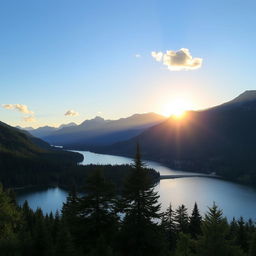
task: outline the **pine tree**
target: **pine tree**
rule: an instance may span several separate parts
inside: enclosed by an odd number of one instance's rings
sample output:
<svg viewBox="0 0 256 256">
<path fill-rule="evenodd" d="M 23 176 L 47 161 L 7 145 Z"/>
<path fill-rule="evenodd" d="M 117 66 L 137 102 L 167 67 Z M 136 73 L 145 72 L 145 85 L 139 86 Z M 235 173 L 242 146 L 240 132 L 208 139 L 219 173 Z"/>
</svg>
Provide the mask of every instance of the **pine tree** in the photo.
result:
<svg viewBox="0 0 256 256">
<path fill-rule="evenodd" d="M 160 205 L 158 202 L 159 195 L 154 190 L 155 185 L 148 173 L 141 159 L 139 144 L 137 146 L 137 150 L 132 170 L 130 175 L 127 179 L 125 185 L 123 197 L 124 201 L 124 210 L 125 216 L 121 234 L 122 234 L 122 245 L 123 255 L 131 255 L 135 256 L 140 255 L 160 255 L 166 247 L 166 245 L 163 240 L 163 236 L 158 225 L 153 221 L 161 217 L 160 211 Z"/>
<path fill-rule="evenodd" d="M 243 219 L 243 217 L 239 217 L 241 218 L 237 221 L 237 226 L 236 243 L 237 245 L 241 247 L 244 252 L 248 252 L 249 247 L 248 240 L 249 240 L 247 234 L 246 230 L 245 229 L 245 223 Z"/>
<path fill-rule="evenodd" d="M 177 208 L 175 212 L 175 216 L 174 219 L 176 224 L 176 228 L 178 232 L 188 233 L 189 225 L 189 219 L 187 209 L 183 204 Z"/>
<path fill-rule="evenodd" d="M 236 234 L 237 232 L 238 227 L 237 222 L 235 218 L 234 217 L 230 223 L 229 228 L 229 229 L 228 237 L 230 240 L 235 240 Z M 234 245 L 235 243 L 235 241 L 234 241 Z"/>
<path fill-rule="evenodd" d="M 80 236 L 81 231 L 82 233 L 81 219 L 79 215 L 80 207 L 80 201 L 77 195 L 76 189 L 75 186 L 73 186 L 67 197 L 66 203 L 63 204 L 62 211 L 62 217 L 68 229 L 71 234 L 75 239 L 76 241 Z M 54 235 L 55 238 L 57 233 L 57 232 L 55 230 Z M 77 242 L 81 241 L 80 240 L 79 238 Z"/>
<path fill-rule="evenodd" d="M 100 236 L 103 236 L 107 244 L 112 244 L 117 231 L 118 221 L 118 217 L 116 211 L 116 203 L 115 192 L 113 184 L 106 180 L 103 175 L 101 171 L 97 171 L 92 173 L 87 177 L 86 184 L 84 190 L 85 194 L 83 197 L 79 198 L 79 202 L 77 215 L 79 219 L 79 223 L 81 231 L 78 238 L 80 242 L 87 240 L 87 244 L 85 244 L 85 251 L 93 247 Z"/>
<path fill-rule="evenodd" d="M 161 225 L 166 235 L 166 239 L 168 242 L 169 248 L 172 252 L 175 249 L 176 245 L 177 235 L 175 222 L 174 217 L 175 213 L 173 209 L 172 211 L 172 205 L 170 204 L 166 211 L 163 214 L 161 221 Z"/>
<path fill-rule="evenodd" d="M 233 246 L 231 242 L 227 239 L 228 231 L 228 224 L 226 218 L 224 218 L 221 210 L 217 207 L 215 203 L 214 203 L 205 216 L 202 226 L 202 235 L 199 239 L 198 248 L 198 255 L 205 256 L 205 255 L 210 256 L 232 256 L 241 255 L 241 251 Z"/>
<path fill-rule="evenodd" d="M 155 185 L 152 180 L 145 168 L 144 164 L 141 159 L 139 144 L 137 146 L 137 150 L 131 174 L 126 181 L 124 191 L 125 212 L 127 218 L 132 217 L 138 226 L 143 222 L 152 222 L 152 219 L 161 217 L 161 214 L 159 213 L 161 206 L 158 202 L 159 196 L 154 190 Z"/>
<path fill-rule="evenodd" d="M 189 219 L 189 231 L 193 239 L 197 238 L 197 236 L 201 234 L 201 226 L 202 218 L 199 212 L 198 207 L 196 202 L 195 204 L 192 213 L 192 214 Z"/>
</svg>

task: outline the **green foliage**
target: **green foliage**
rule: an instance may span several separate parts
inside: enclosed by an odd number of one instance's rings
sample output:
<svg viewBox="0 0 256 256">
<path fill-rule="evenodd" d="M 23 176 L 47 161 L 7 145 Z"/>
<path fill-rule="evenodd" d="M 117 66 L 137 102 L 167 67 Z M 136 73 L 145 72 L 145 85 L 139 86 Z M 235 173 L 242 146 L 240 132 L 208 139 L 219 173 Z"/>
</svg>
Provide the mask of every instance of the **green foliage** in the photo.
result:
<svg viewBox="0 0 256 256">
<path fill-rule="evenodd" d="M 175 212 L 172 208 L 171 203 L 165 212 L 163 213 L 161 221 L 161 227 L 163 228 L 168 245 L 169 249 L 172 251 L 174 250 L 176 246 L 177 234 L 176 226 L 174 216 L 175 216 Z"/>
<path fill-rule="evenodd" d="M 135 222 L 135 224 L 139 224 L 143 222 L 148 223 L 146 222 L 151 222 L 153 218 L 159 218 L 160 216 L 159 212 L 161 207 L 158 201 L 159 196 L 154 190 L 155 185 L 153 180 L 148 174 L 148 170 L 144 168 L 144 164 L 142 163 L 139 150 L 139 146 L 138 145 L 136 156 L 134 160 L 133 170 L 127 179 L 125 184 L 123 196 L 124 200 L 124 210 L 126 214 L 127 219 L 131 217 Z"/>
<path fill-rule="evenodd" d="M 94 256 L 102 255 L 109 256 L 119 255 L 128 256 L 132 255 L 137 256 L 162 256 L 199 256 L 203 255 L 212 256 L 236 256 L 255 255 L 256 247 L 256 226 L 251 220 L 245 222 L 241 217 L 238 221 L 234 220 L 229 224 L 223 216 L 221 210 L 214 204 L 202 220 L 195 205 L 191 216 L 187 216 L 186 207 L 181 205 L 175 212 L 170 206 L 166 212 L 161 215 L 161 223 L 155 221 L 155 212 L 151 218 L 142 215 L 139 223 L 136 215 L 130 213 L 122 219 L 118 219 L 117 205 L 119 206 L 112 186 L 99 171 L 91 175 L 86 184 L 85 188 L 86 194 L 78 197 L 75 190 L 71 191 L 66 204 L 63 207 L 61 216 L 59 213 L 46 215 L 39 209 L 34 212 L 29 207 L 26 201 L 22 207 L 17 207 L 14 200 L 0 186 L 0 249 L 1 255 L 8 256 Z M 192 238 L 191 230 L 190 228 L 181 233 L 181 220 L 185 219 L 189 227 L 194 224 L 198 225 L 200 218 L 200 227 L 201 233 Z"/>
<path fill-rule="evenodd" d="M 214 203 L 205 216 L 202 226 L 202 236 L 200 236 L 198 243 L 198 255 L 219 256 L 229 256 L 241 255 L 241 251 L 233 246 L 230 240 L 228 240 L 228 233 L 229 227 L 226 218 L 223 217 L 222 211 L 218 208 L 216 204 Z"/>
<path fill-rule="evenodd" d="M 63 218 L 69 228 L 72 235 L 77 246 L 81 246 L 83 248 L 84 252 L 93 254 L 102 249 L 100 246 L 94 249 L 97 251 L 91 251 L 95 244 L 99 243 L 98 239 L 102 236 L 102 240 L 108 248 L 113 243 L 118 227 L 118 218 L 116 210 L 116 206 L 117 202 L 113 184 L 106 180 L 100 170 L 98 170 L 90 174 L 87 179 L 84 189 L 84 196 L 78 198 L 74 189 L 69 195 L 66 203 L 63 207 Z M 85 243 L 82 241 L 88 241 Z"/>
<path fill-rule="evenodd" d="M 187 211 L 187 209 L 184 205 L 180 205 L 175 212 L 175 216 L 174 219 L 176 223 L 176 227 L 179 233 L 180 232 L 187 233 L 189 228 L 189 219 Z"/>
<path fill-rule="evenodd" d="M 175 252 L 175 256 L 189 256 L 196 255 L 193 252 L 193 242 L 190 238 L 188 234 L 185 234 L 181 232 L 180 234 L 179 232 L 179 238 L 177 242 L 177 248 Z"/>
<path fill-rule="evenodd" d="M 197 236 L 201 234 L 201 226 L 202 218 L 199 212 L 199 210 L 196 202 L 195 204 L 192 213 L 191 217 L 188 219 L 190 219 L 189 224 L 189 231 L 193 239 L 197 238 Z"/>
<path fill-rule="evenodd" d="M 134 160 L 133 170 L 127 179 L 125 184 L 122 203 L 123 202 L 125 216 L 121 233 L 121 251 L 123 255 L 149 255 L 164 255 L 164 251 L 166 247 L 165 243 L 163 241 L 163 236 L 160 227 L 153 221 L 160 218 L 160 205 L 158 202 L 159 197 L 154 190 L 154 183 L 148 174 L 141 160 L 139 145 L 138 145 L 135 159 Z"/>
</svg>

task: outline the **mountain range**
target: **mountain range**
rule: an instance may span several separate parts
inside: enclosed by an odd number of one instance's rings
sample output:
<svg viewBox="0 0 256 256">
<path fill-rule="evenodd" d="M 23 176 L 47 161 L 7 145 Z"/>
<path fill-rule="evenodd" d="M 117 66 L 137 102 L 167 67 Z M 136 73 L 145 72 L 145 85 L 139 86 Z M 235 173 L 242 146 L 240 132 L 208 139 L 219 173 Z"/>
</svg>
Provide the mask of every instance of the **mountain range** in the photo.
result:
<svg viewBox="0 0 256 256">
<path fill-rule="evenodd" d="M 166 118 L 160 115 L 153 113 L 147 113 L 145 114 L 136 114 L 131 116 L 127 118 L 123 118 L 116 120 L 106 120 L 98 116 L 90 120 L 86 120 L 79 125 L 72 123 L 63 127 L 55 128 L 47 126 L 32 130 L 29 131 L 32 135 L 40 138 L 44 140 L 53 145 L 61 145 L 67 148 L 80 149 L 91 149 L 95 147 L 108 145 L 112 144 L 116 142 L 123 141 L 131 138 L 139 134 L 149 128 L 164 121 Z"/>
<path fill-rule="evenodd" d="M 105 120 L 100 117 L 85 121 L 79 125 L 73 125 L 55 130 L 45 136 L 41 134 L 41 138 L 50 143 L 56 145 L 62 145 L 67 148 L 81 150 L 90 150 L 95 152 L 128 156 L 133 156 L 137 142 L 140 145 L 143 158 L 161 162 L 171 167 L 184 170 L 208 173 L 215 172 L 225 178 L 251 184 L 256 185 L 256 90 L 251 91 L 246 91 L 232 100 L 223 104 L 207 109 L 199 111 L 188 111 L 183 118 L 178 119 L 174 117 L 167 118 L 153 113 L 141 114 L 136 114 L 127 118 L 122 118 L 118 120 Z M 40 128 L 29 132 L 32 134 L 44 129 Z"/>
<path fill-rule="evenodd" d="M 67 124 L 63 124 L 58 127 L 45 126 L 35 129 L 32 127 L 27 127 L 23 128 L 19 126 L 16 126 L 16 128 L 27 131 L 32 135 L 39 138 L 43 138 L 48 136 L 52 133 L 66 127 L 76 126 L 77 124 L 73 122 Z"/>
</svg>

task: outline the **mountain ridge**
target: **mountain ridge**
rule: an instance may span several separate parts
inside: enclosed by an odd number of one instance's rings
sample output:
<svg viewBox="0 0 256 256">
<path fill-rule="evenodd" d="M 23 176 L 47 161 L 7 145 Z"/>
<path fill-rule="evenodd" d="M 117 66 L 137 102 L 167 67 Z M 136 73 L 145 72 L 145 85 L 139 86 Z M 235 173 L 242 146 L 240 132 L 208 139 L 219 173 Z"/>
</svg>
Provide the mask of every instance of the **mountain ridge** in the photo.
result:
<svg viewBox="0 0 256 256">
<path fill-rule="evenodd" d="M 139 114 L 135 114 L 126 118 L 122 118 L 115 120 L 106 120 L 98 116 L 90 120 L 86 120 L 79 125 L 69 127 L 65 127 L 61 129 L 55 130 L 47 134 L 36 134 L 36 131 L 31 132 L 31 134 L 36 135 L 49 143 L 53 145 L 61 145 L 67 148 L 78 149 L 87 149 L 91 147 L 102 145 L 111 144 L 118 141 L 128 139 L 139 134 L 141 132 L 152 126 L 165 120 L 166 118 L 158 114 L 150 112 L 152 113 Z"/>
<path fill-rule="evenodd" d="M 255 93 L 250 92 L 243 96 L 238 97 L 239 105 L 236 99 L 213 108 L 201 111 L 188 111 L 182 120 L 171 117 L 165 121 L 146 130 L 139 135 L 128 140 L 97 149 L 95 152 L 131 156 L 136 143 L 140 143 L 142 154 L 144 158 L 161 162 L 175 168 L 189 171 L 202 172 L 216 172 L 224 177 L 249 183 L 256 183 L 256 164 L 254 160 L 256 157 L 255 145 L 256 141 L 256 100 Z"/>
</svg>

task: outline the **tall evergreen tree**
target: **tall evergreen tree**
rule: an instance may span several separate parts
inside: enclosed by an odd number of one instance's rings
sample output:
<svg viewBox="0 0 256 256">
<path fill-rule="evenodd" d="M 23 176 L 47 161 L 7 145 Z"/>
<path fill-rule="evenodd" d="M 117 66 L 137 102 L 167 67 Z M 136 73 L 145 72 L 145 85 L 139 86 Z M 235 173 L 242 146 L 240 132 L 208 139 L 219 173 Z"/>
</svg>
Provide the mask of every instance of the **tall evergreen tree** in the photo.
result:
<svg viewBox="0 0 256 256">
<path fill-rule="evenodd" d="M 177 235 L 175 222 L 174 218 L 175 214 L 175 212 L 172 208 L 172 205 L 170 204 L 166 211 L 163 213 L 161 221 L 161 225 L 166 235 L 166 239 L 168 242 L 169 248 L 172 252 L 175 249 L 176 245 Z"/>
<path fill-rule="evenodd" d="M 145 166 L 141 159 L 139 144 L 137 146 L 137 150 L 131 174 L 127 179 L 125 184 L 123 196 L 124 198 L 124 203 L 126 218 L 132 217 L 135 222 L 139 225 L 144 222 L 152 222 L 152 219 L 156 218 L 160 218 L 160 213 L 159 213 L 161 206 L 158 202 L 159 196 L 154 190 L 155 185 L 152 179 L 149 175 Z"/>
<path fill-rule="evenodd" d="M 202 226 L 202 235 L 199 239 L 198 248 L 198 255 L 205 256 L 205 255 L 210 256 L 232 256 L 241 255 L 241 251 L 237 248 L 233 247 L 231 241 L 227 239 L 228 231 L 228 224 L 226 218 L 224 218 L 221 210 L 217 207 L 215 203 L 214 203 L 205 216 Z"/>
<path fill-rule="evenodd" d="M 159 196 L 154 190 L 155 185 L 148 173 L 141 159 L 139 144 L 137 146 L 137 150 L 131 174 L 127 179 L 125 185 L 123 197 L 124 201 L 124 210 L 125 216 L 122 231 L 122 235 L 123 255 L 132 255 L 136 256 L 149 255 L 161 255 L 166 246 L 163 241 L 163 237 L 159 227 L 154 221 L 162 216 L 159 212 L 160 208 L 158 201 Z"/>
<path fill-rule="evenodd" d="M 235 218 L 233 218 L 231 222 L 230 222 L 228 235 L 228 239 L 233 240 L 234 240 L 234 245 L 235 243 L 235 239 L 237 232 L 238 227 L 237 222 Z"/>
<path fill-rule="evenodd" d="M 175 212 L 175 216 L 174 219 L 176 224 L 176 228 L 178 232 L 188 233 L 189 223 L 189 219 L 187 209 L 183 204 L 177 208 Z"/>
<path fill-rule="evenodd" d="M 192 214 L 189 219 L 189 231 L 193 239 L 194 237 L 194 240 L 197 236 L 201 234 L 201 226 L 202 218 L 199 212 L 199 210 L 196 202 L 195 204 L 192 213 Z"/>
<path fill-rule="evenodd" d="M 75 186 L 74 185 L 68 195 L 66 202 L 63 204 L 62 211 L 62 217 L 64 221 L 65 225 L 67 225 L 68 229 L 71 234 L 75 239 L 80 236 L 81 231 L 82 233 L 81 220 L 79 215 L 80 203 Z M 57 231 L 58 230 L 54 230 L 54 237 L 56 237 Z"/>
<path fill-rule="evenodd" d="M 107 244 L 112 244 L 117 231 L 118 223 L 118 217 L 116 211 L 116 199 L 115 192 L 113 184 L 106 180 L 103 175 L 101 171 L 97 171 L 92 173 L 88 176 L 84 190 L 85 194 L 83 197 L 79 198 L 78 203 L 79 201 L 77 215 L 79 219 L 79 223 L 81 230 L 79 237 L 80 241 L 86 240 L 88 244 L 85 244 L 85 251 L 94 246 L 100 236 L 104 236 L 103 237 Z"/>
<path fill-rule="evenodd" d="M 249 241 L 245 226 L 245 223 L 243 217 L 239 217 L 241 218 L 237 221 L 237 229 L 236 240 L 236 244 L 242 248 L 244 252 L 246 252 L 247 253 L 249 249 Z"/>
</svg>

